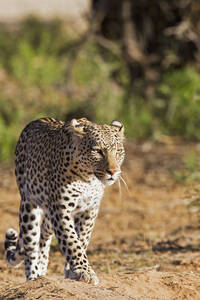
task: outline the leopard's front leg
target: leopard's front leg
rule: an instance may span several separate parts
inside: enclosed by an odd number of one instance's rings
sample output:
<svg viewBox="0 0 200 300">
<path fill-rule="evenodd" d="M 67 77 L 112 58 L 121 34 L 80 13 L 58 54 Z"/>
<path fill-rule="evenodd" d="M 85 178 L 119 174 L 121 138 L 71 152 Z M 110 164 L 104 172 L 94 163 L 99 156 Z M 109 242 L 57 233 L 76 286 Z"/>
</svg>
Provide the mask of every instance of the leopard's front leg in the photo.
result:
<svg viewBox="0 0 200 300">
<path fill-rule="evenodd" d="M 88 283 L 90 282 L 96 285 L 99 281 L 95 273 L 89 264 L 85 249 L 75 229 L 74 219 L 71 212 L 68 209 L 68 205 L 61 204 L 54 212 L 54 210 L 50 211 L 51 215 L 51 221 L 53 229 L 58 241 L 61 251 L 65 255 L 66 259 L 66 267 L 70 264 L 70 269 L 66 272 L 69 276 L 72 279 L 84 281 Z"/>
<path fill-rule="evenodd" d="M 85 211 L 83 212 L 77 213 L 74 217 L 74 219 L 75 229 L 78 235 L 78 237 L 82 245 L 82 249 L 84 249 L 86 254 L 86 252 L 90 241 L 91 234 L 94 227 L 95 221 L 98 214 L 99 206 L 97 206 L 93 208 Z M 90 271 L 93 275 L 95 279 L 95 281 L 93 280 L 95 284 L 95 286 L 99 282 L 98 278 L 93 270 L 90 265 Z"/>
<path fill-rule="evenodd" d="M 95 222 L 96 218 L 98 214 L 99 207 L 97 206 L 93 208 L 88 210 L 87 210 L 84 212 L 77 213 L 74 217 L 75 228 L 79 238 L 82 244 L 82 246 L 85 250 L 86 251 L 87 250 L 91 235 Z"/>
</svg>

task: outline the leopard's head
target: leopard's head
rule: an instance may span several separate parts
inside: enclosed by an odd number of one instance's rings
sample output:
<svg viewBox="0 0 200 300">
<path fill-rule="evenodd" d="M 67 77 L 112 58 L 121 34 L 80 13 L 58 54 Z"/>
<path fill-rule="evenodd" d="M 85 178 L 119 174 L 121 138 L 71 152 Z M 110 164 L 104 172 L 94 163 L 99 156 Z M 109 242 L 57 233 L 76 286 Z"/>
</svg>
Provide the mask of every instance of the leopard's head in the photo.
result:
<svg viewBox="0 0 200 300">
<path fill-rule="evenodd" d="M 117 180 L 120 175 L 121 171 L 121 166 L 124 159 L 125 154 L 123 142 L 124 142 L 124 127 L 122 123 L 118 121 L 114 121 L 109 125 L 101 125 L 91 122 L 84 118 L 82 119 L 73 119 L 71 122 L 71 127 L 73 130 L 73 132 L 79 142 L 78 146 L 77 157 L 79 158 L 79 162 L 82 169 L 88 172 L 88 174 L 93 173 L 104 185 L 111 185 Z"/>
</svg>

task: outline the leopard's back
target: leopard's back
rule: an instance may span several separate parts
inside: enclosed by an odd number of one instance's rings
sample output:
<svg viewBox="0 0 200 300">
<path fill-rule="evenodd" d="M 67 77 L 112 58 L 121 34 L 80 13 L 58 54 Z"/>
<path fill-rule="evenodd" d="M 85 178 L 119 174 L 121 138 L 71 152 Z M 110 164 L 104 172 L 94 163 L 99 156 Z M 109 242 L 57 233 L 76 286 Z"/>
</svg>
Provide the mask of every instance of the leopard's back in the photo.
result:
<svg viewBox="0 0 200 300">
<path fill-rule="evenodd" d="M 26 126 L 22 132 L 16 146 L 15 155 L 15 172 L 18 185 L 21 189 L 25 179 L 27 175 L 26 171 L 32 172 L 32 175 L 35 176 L 41 174 L 46 170 L 57 160 L 55 156 L 59 156 L 59 152 L 62 148 L 62 136 L 61 132 L 63 131 L 67 132 L 68 124 L 62 121 L 59 121 L 53 118 L 44 118 L 37 120 L 33 121 Z"/>
</svg>

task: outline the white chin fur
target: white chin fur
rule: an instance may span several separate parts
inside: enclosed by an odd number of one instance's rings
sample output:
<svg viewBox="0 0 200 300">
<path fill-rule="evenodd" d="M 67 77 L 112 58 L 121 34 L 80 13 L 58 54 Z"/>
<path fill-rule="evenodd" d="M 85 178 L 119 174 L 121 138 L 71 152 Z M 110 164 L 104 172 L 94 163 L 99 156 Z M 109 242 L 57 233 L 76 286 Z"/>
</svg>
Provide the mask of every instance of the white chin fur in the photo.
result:
<svg viewBox="0 0 200 300">
<path fill-rule="evenodd" d="M 115 183 L 116 180 L 110 179 L 112 180 L 104 180 L 104 184 L 109 186 Z"/>
</svg>

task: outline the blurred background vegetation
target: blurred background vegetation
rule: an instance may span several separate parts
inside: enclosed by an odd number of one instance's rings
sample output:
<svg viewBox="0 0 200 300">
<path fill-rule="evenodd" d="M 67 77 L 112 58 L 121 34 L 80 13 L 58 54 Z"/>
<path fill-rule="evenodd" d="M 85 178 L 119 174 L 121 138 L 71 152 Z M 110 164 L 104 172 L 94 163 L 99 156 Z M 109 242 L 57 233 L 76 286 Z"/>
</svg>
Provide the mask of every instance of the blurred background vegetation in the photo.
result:
<svg viewBox="0 0 200 300">
<path fill-rule="evenodd" d="M 109 122 L 116 118 L 125 123 L 127 137 L 139 141 L 149 139 L 156 141 L 165 135 L 178 136 L 188 140 L 200 140 L 200 73 L 200 2 L 191 0 L 168 1 L 164 0 L 143 0 L 139 1 L 125 0 L 93 0 L 91 12 L 87 18 L 88 26 L 87 30 L 79 34 L 69 28 L 69 24 L 59 20 L 45 21 L 31 17 L 14 26 L 0 25 L 0 162 L 6 162 L 12 160 L 16 142 L 23 127 L 32 120 L 44 116 L 50 116 L 64 120 L 84 116 L 96 122 Z"/>
</svg>

